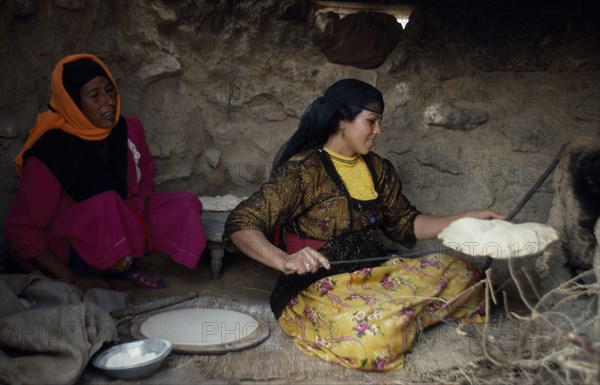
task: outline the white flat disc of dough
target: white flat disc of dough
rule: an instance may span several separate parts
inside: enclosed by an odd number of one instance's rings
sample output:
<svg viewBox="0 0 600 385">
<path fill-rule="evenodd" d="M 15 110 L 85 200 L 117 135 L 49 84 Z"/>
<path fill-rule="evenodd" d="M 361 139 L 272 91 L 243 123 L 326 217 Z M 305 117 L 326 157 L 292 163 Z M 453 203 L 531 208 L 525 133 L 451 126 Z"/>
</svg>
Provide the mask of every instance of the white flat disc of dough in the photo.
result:
<svg viewBox="0 0 600 385">
<path fill-rule="evenodd" d="M 251 316 L 240 312 L 225 309 L 205 308 L 190 308 L 163 312 L 153 315 L 144 321 L 139 329 L 142 338 L 160 338 L 171 342 L 175 351 L 198 353 L 215 353 L 239 350 L 256 345 L 268 337 L 270 331 L 264 325 Z"/>
<path fill-rule="evenodd" d="M 486 220 L 466 217 L 456 220 L 440 232 L 438 236 L 445 246 L 471 256 L 487 256 L 499 259 L 532 255 L 540 253 L 559 239 L 558 231 L 550 226 L 533 222 L 516 224 L 507 221 L 496 219 Z"/>
</svg>

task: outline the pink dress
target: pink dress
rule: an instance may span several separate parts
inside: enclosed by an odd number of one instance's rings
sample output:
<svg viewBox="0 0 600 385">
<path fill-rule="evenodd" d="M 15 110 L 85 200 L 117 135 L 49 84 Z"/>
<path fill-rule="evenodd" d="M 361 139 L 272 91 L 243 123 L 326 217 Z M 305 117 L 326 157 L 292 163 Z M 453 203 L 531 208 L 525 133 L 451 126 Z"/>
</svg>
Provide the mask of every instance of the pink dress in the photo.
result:
<svg viewBox="0 0 600 385">
<path fill-rule="evenodd" d="M 29 157 L 23 170 L 18 194 L 5 223 L 5 234 L 13 256 L 20 265 L 29 270 L 35 270 L 35 265 L 30 260 L 49 250 L 64 263 L 68 262 L 72 246 L 83 261 L 93 268 L 105 270 L 126 256 L 141 258 L 149 247 L 170 255 L 173 260 L 192 269 L 196 267 L 206 245 L 206 241 L 201 218 L 203 205 L 195 195 L 185 192 L 154 192 L 156 167 L 146 142 L 142 123 L 137 119 L 126 116 L 129 146 L 127 178 L 128 197 L 125 201 L 114 191 L 107 191 L 76 203 L 62 188 L 57 179 L 41 160 L 35 157 Z M 145 228 L 140 220 L 144 207 L 146 199 Z"/>
</svg>

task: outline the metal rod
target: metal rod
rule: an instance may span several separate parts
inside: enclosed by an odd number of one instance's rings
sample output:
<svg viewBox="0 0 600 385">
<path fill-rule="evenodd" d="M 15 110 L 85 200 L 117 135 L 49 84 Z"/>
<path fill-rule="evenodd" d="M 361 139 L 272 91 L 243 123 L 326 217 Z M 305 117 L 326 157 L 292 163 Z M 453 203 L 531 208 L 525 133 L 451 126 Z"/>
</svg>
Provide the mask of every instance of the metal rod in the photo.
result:
<svg viewBox="0 0 600 385">
<path fill-rule="evenodd" d="M 154 301 L 141 304 L 133 306 L 115 310 L 110 313 L 113 318 L 122 318 L 126 316 L 131 316 L 158 309 L 164 307 L 180 303 L 197 297 L 197 293 L 193 291 L 169 297 L 159 299 Z"/>
<path fill-rule="evenodd" d="M 540 187 L 555 168 L 566 144 L 563 144 L 558 152 L 549 166 L 515 208 L 507 216 L 507 220 L 512 220 L 531 198 L 536 191 Z M 331 265 L 336 265 L 353 263 L 372 262 L 381 261 L 396 258 L 414 258 L 430 254 L 436 253 L 453 251 L 453 249 L 447 248 L 410 252 L 396 255 L 396 254 L 379 257 L 348 260 L 329 261 Z M 486 259 L 480 272 L 484 272 L 492 265 L 493 258 L 486 256 Z"/>
</svg>

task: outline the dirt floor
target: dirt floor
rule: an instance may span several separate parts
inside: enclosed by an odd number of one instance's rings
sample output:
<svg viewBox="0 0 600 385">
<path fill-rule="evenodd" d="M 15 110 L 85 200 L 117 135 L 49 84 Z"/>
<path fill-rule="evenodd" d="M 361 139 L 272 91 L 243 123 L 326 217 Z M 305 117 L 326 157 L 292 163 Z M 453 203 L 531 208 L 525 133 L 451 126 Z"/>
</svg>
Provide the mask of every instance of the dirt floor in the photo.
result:
<svg viewBox="0 0 600 385">
<path fill-rule="evenodd" d="M 143 380 L 135 382 L 142 384 L 190 384 L 194 383 L 217 384 L 304 384 L 309 382 L 313 385 L 359 383 L 405 384 L 422 383 L 425 378 L 439 378 L 440 368 L 450 371 L 456 368 L 475 368 L 481 357 L 480 342 L 471 336 L 457 333 L 457 329 L 453 323 L 442 323 L 423 334 L 407 356 L 407 366 L 400 372 L 375 374 L 345 369 L 305 355 L 295 348 L 284 334 L 280 332 L 268 308 L 269 297 L 279 273 L 245 256 L 230 254 L 225 254 L 221 278 L 212 279 L 210 254 L 206 252 L 196 269 L 192 270 L 177 264 L 165 255 L 153 253 L 140 263 L 144 270 L 161 276 L 171 284 L 166 290 L 142 290 L 133 288 L 130 284 L 122 289 L 127 290 L 131 303 L 140 304 L 193 291 L 198 295 L 196 305 L 206 303 L 206 307 L 229 308 L 251 314 L 262 322 L 267 322 L 272 332 L 267 340 L 256 347 L 232 354 L 210 356 L 181 354 L 172 354 L 157 373 Z M 116 384 L 127 383 L 109 378 L 89 365 L 76 383 L 78 385 Z M 520 330 L 510 323 L 503 321 L 494 323 L 492 334 L 505 344 L 517 339 L 514 332 Z M 132 341 L 131 331 L 134 319 L 119 324 L 119 342 Z M 515 350 L 510 347 L 506 351 Z"/>
<path fill-rule="evenodd" d="M 175 263 L 167 256 L 159 254 L 152 254 L 148 256 L 146 261 L 141 264 L 145 271 L 162 276 L 171 285 L 167 288 L 160 290 L 147 290 L 129 289 L 131 300 L 147 297 L 166 297 L 193 291 L 200 297 L 205 296 L 232 298 L 236 298 L 242 301 L 247 300 L 251 302 L 262 301 L 267 301 L 271 291 L 279 274 L 278 272 L 242 255 L 226 254 L 223 260 L 222 276 L 218 279 L 213 279 L 211 275 L 210 254 L 205 252 L 196 269 L 192 270 Z"/>
</svg>

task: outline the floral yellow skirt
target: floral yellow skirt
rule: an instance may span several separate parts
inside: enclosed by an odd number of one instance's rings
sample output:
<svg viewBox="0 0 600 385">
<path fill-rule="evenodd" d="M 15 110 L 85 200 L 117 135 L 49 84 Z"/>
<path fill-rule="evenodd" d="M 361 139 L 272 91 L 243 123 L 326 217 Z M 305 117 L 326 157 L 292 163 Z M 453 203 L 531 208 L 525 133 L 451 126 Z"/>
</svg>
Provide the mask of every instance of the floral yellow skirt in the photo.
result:
<svg viewBox="0 0 600 385">
<path fill-rule="evenodd" d="M 379 266 L 336 275 L 319 280 L 298 294 L 285 309 L 279 319 L 280 326 L 285 333 L 294 338 L 295 344 L 305 353 L 345 367 L 371 371 L 385 371 L 403 368 L 404 354 L 411 346 L 419 331 L 447 317 L 466 323 L 483 322 L 483 285 L 473 285 L 479 280 L 478 272 L 468 261 L 443 254 L 435 254 L 419 259 L 393 259 Z"/>
</svg>

